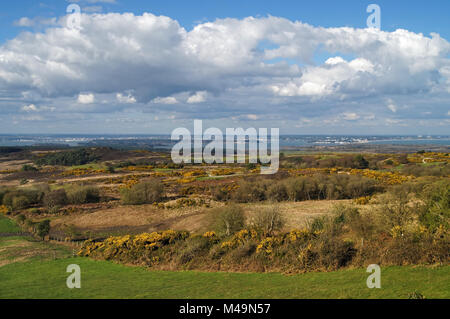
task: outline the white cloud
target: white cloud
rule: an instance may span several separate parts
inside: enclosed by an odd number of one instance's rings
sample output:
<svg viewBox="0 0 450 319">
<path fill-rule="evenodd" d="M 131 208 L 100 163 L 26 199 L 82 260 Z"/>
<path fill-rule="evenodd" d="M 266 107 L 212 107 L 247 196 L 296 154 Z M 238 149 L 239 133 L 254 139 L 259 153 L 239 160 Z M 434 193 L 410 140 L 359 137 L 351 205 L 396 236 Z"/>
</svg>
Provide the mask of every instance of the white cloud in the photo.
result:
<svg viewBox="0 0 450 319">
<path fill-rule="evenodd" d="M 22 109 L 23 111 L 28 112 L 36 112 L 38 111 L 37 107 L 33 104 L 31 104 L 29 105 L 23 106 Z"/>
<path fill-rule="evenodd" d="M 387 105 L 388 109 L 392 111 L 394 113 L 396 113 L 398 108 L 397 107 L 393 101 L 392 99 L 388 99 L 387 102 L 388 104 Z"/>
<path fill-rule="evenodd" d="M 259 118 L 259 116 L 255 114 L 248 114 L 246 117 L 250 120 L 258 120 Z"/>
<path fill-rule="evenodd" d="M 55 26 L 59 23 L 57 23 L 57 18 L 46 18 L 38 17 L 31 19 L 27 17 L 23 17 L 18 20 L 13 22 L 13 26 L 24 27 L 47 26 Z"/>
<path fill-rule="evenodd" d="M 341 115 L 344 120 L 350 121 L 354 121 L 359 119 L 361 117 L 358 114 L 354 113 L 345 113 Z"/>
<path fill-rule="evenodd" d="M 316 67 L 306 67 L 301 77 L 291 80 L 280 85 L 272 86 L 273 93 L 283 96 L 324 96 L 348 89 L 362 91 L 366 90 L 363 83 L 360 82 L 362 77 L 372 77 L 375 73 L 373 64 L 368 60 L 361 58 L 355 59 L 349 62 L 340 57 L 335 57 L 327 60 L 324 65 Z"/>
<path fill-rule="evenodd" d="M 192 104 L 205 102 L 206 100 L 207 92 L 205 91 L 200 91 L 191 96 L 187 99 L 187 103 Z"/>
<path fill-rule="evenodd" d="M 119 93 L 115 95 L 117 96 L 116 97 L 117 101 L 122 102 L 120 103 L 132 104 L 136 103 L 136 98 L 133 96 L 129 94 L 130 95 L 124 96 L 123 94 Z"/>
<path fill-rule="evenodd" d="M 15 24 L 13 25 L 17 26 L 26 27 L 30 27 L 34 25 L 34 21 L 30 19 L 27 17 L 23 17 L 13 23 Z"/>
<path fill-rule="evenodd" d="M 85 6 L 87 7 L 83 7 L 82 10 L 84 12 L 93 13 L 97 13 L 102 12 L 103 9 L 102 6 Z"/>
<path fill-rule="evenodd" d="M 11 109 L 20 110 L 23 105 L 58 105 L 57 112 L 87 112 L 107 113 L 111 110 L 122 111 L 127 108 L 148 112 L 147 103 L 152 102 L 152 111 L 175 112 L 178 118 L 192 118 L 199 115 L 210 118 L 236 118 L 243 121 L 250 114 L 262 119 L 272 117 L 281 121 L 301 118 L 332 117 L 341 120 L 355 121 L 356 116 L 368 120 L 368 114 L 376 114 L 376 122 L 381 126 L 385 125 L 385 118 L 390 116 L 416 118 L 425 111 L 431 112 L 430 116 L 447 113 L 450 102 L 450 43 L 437 34 L 425 35 L 403 30 L 389 32 L 371 29 L 357 29 L 345 27 L 320 27 L 272 16 L 238 19 L 227 18 L 199 24 L 188 31 L 175 20 L 146 13 L 140 16 L 129 13 L 88 14 L 82 13 L 82 30 L 67 30 L 64 16 L 40 33 L 25 32 L 0 46 L 0 100 L 7 99 Z M 78 96 L 79 104 L 92 104 L 87 108 L 73 107 L 73 96 Z M 319 50 L 326 55 L 324 62 L 318 63 L 315 54 Z M 30 25 L 39 20 L 27 18 L 18 24 Z M 400 112 L 402 105 L 408 105 L 408 112 Z M 89 3 L 105 2 L 93 0 Z"/>
<path fill-rule="evenodd" d="M 172 97 L 158 97 L 154 99 L 153 98 L 152 103 L 159 104 L 166 104 L 168 105 L 173 104 L 177 104 L 178 102 L 176 98 Z"/>
<path fill-rule="evenodd" d="M 234 19 L 222 19 L 198 25 L 188 32 L 172 19 L 146 13 L 142 15 L 108 13 L 92 15 L 82 14 L 83 29 L 79 32 L 62 27 L 49 29 L 42 35 L 24 34 L 0 47 L 0 55 L 5 64 L 0 64 L 0 88 L 22 85 L 41 94 L 64 96 L 88 89 L 98 92 L 115 92 L 133 89 L 137 100 L 146 102 L 162 95 L 168 96 L 189 91 L 201 91 L 223 92 L 230 88 L 266 86 L 278 96 L 320 96 L 348 94 L 370 95 L 374 92 L 419 92 L 425 90 L 448 90 L 445 81 L 436 81 L 436 75 L 448 77 L 450 44 L 436 34 L 427 37 L 404 30 L 389 32 L 367 29 L 337 28 L 321 28 L 277 17 Z M 358 56 L 349 62 L 338 56 L 327 59 L 322 65 L 315 66 L 309 63 L 319 46 L 329 52 L 340 51 Z M 278 58 L 295 59 L 307 65 L 268 64 L 265 60 Z M 274 43 L 275 48 L 258 51 L 258 46 L 263 40 Z M 104 63 L 106 57 L 110 63 Z"/>
<path fill-rule="evenodd" d="M 78 97 L 78 103 L 83 104 L 90 104 L 94 103 L 95 99 L 95 95 L 91 93 L 89 94 L 79 94 Z"/>
<path fill-rule="evenodd" d="M 45 119 L 45 118 L 39 115 L 32 115 L 30 116 L 25 116 L 21 117 L 21 120 L 26 121 L 44 121 Z"/>
</svg>

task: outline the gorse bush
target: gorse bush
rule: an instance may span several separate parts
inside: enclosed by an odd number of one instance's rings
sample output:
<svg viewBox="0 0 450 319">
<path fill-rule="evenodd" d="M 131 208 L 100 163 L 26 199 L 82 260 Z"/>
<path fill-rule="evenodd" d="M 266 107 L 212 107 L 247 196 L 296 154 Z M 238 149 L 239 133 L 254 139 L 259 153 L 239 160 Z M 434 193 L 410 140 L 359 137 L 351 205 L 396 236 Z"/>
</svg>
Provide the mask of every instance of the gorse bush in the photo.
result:
<svg viewBox="0 0 450 319">
<path fill-rule="evenodd" d="M 424 204 L 419 211 L 419 219 L 420 223 L 432 232 L 436 232 L 441 227 L 448 229 L 450 220 L 450 181 L 440 181 L 426 186 L 421 194 L 421 199 L 423 200 Z"/>
<path fill-rule="evenodd" d="M 136 205 L 153 203 L 157 203 L 163 200 L 164 196 L 164 186 L 159 180 L 155 179 L 148 181 L 142 182 L 134 185 L 129 188 L 122 188 L 120 192 L 121 192 L 121 199 L 123 204 L 130 205 Z"/>
<path fill-rule="evenodd" d="M 336 205 L 330 213 L 310 222 L 308 227 L 285 233 L 281 232 L 282 221 L 276 208 L 260 212 L 247 226 L 241 207 L 233 205 L 214 210 L 212 215 L 217 223 L 216 232 L 178 236 L 175 232 L 146 234 L 135 236 L 114 237 L 99 243 L 87 241 L 79 255 L 90 256 L 148 265 L 160 269 L 184 269 L 238 271 L 269 271 L 298 272 L 324 270 L 328 271 L 350 266 L 362 267 L 372 263 L 390 265 L 449 263 L 450 236 L 448 229 L 448 215 L 443 215 L 440 221 L 429 224 L 428 219 L 421 221 L 422 214 L 433 214 L 436 207 L 448 207 L 448 185 L 435 184 L 428 187 L 421 202 L 427 210 L 423 211 L 408 208 L 416 198 L 411 194 L 404 194 L 401 187 L 388 197 L 383 198 L 384 206 L 361 210 L 355 205 Z"/>
</svg>

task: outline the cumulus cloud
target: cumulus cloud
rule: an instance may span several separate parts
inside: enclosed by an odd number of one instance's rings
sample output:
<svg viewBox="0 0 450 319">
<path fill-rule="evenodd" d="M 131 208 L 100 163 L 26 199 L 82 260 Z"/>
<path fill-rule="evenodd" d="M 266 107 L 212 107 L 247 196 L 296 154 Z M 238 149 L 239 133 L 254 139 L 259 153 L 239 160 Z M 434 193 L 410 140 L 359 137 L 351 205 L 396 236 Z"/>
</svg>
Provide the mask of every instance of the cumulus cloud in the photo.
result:
<svg viewBox="0 0 450 319">
<path fill-rule="evenodd" d="M 130 94 L 129 94 L 126 96 L 120 93 L 119 92 L 116 96 L 117 101 L 122 102 L 120 103 L 132 104 L 136 103 L 136 101 L 135 97 Z"/>
<path fill-rule="evenodd" d="M 205 102 L 206 101 L 206 97 L 207 93 L 206 91 L 200 91 L 191 96 L 187 99 L 187 103 L 192 104 Z"/>
<path fill-rule="evenodd" d="M 388 32 L 371 29 L 333 28 L 320 28 L 276 17 L 219 20 L 198 25 L 188 32 L 172 19 L 146 13 L 139 17 L 128 13 L 120 14 L 82 15 L 82 31 L 72 30 L 62 27 L 49 29 L 43 34 L 24 34 L 7 43 L 0 49 L 1 65 L 2 86 L 23 86 L 47 95 L 65 95 L 85 90 L 88 86 L 94 91 L 110 92 L 133 88 L 137 94 L 137 99 L 144 102 L 160 96 L 167 96 L 201 87 L 205 91 L 220 92 L 232 87 L 261 85 L 273 82 L 268 87 L 273 93 L 283 96 L 321 96 L 333 94 L 354 92 L 365 95 L 375 91 L 413 91 L 438 89 L 440 76 L 447 76 L 449 43 L 434 33 L 431 38 L 404 30 Z M 346 52 L 360 56 L 348 62 L 339 56 L 330 58 L 320 66 L 307 65 L 303 68 L 283 64 L 275 65 L 264 62 L 268 59 L 279 58 L 295 58 L 307 63 L 319 45 L 330 52 Z M 269 41 L 279 47 L 272 49 L 257 50 L 262 41 Z M 197 95 L 194 100 L 202 98 Z"/>
<path fill-rule="evenodd" d="M 28 112 L 34 112 L 38 111 L 37 107 L 33 104 L 31 104 L 29 105 L 23 106 L 22 109 L 23 111 Z"/>
<path fill-rule="evenodd" d="M 360 118 L 360 116 L 358 114 L 354 113 L 345 113 L 341 115 L 344 120 L 350 121 L 354 121 Z"/>
<path fill-rule="evenodd" d="M 392 99 L 388 99 L 388 101 L 386 102 L 388 102 L 387 106 L 389 110 L 390 110 L 394 113 L 398 112 L 397 111 L 397 107 L 393 101 Z"/>
<path fill-rule="evenodd" d="M 177 104 L 178 102 L 176 98 L 174 97 L 158 97 L 154 99 L 150 102 L 157 104 L 166 104 L 168 105 L 173 104 Z"/>
<path fill-rule="evenodd" d="M 435 101 L 434 107 L 441 116 L 447 112 L 450 99 L 450 43 L 433 32 L 428 36 L 400 29 L 393 32 L 343 27 L 324 28 L 276 17 L 234 19 L 228 18 L 199 24 L 189 31 L 172 18 L 146 13 L 137 16 L 131 13 L 85 14 L 81 15 L 81 31 L 66 27 L 66 17 L 62 17 L 44 32 L 24 33 L 0 46 L 0 99 L 4 91 L 12 106 L 16 98 L 19 105 L 52 101 L 63 101 L 57 109 L 71 108 L 70 99 L 78 95 L 78 104 L 91 104 L 103 111 L 120 103 L 129 107 L 146 106 L 150 101 L 153 111 L 176 111 L 177 117 L 214 116 L 236 116 L 242 119 L 249 114 L 258 119 L 268 118 L 285 119 L 313 116 L 333 116 L 349 121 L 363 120 L 372 114 L 382 122 L 390 116 L 415 116 L 413 110 L 423 108 L 427 101 Z M 319 64 L 314 58 L 318 50 L 328 56 Z M 396 105 L 409 105 L 411 112 L 407 115 L 402 113 Z M 30 26 L 34 19 L 24 18 L 17 23 Z M 22 102 L 24 94 L 38 98 Z M 114 2 L 90 0 L 89 3 Z M 117 92 L 134 92 L 131 95 Z M 433 114 L 435 110 L 426 109 Z"/>
<path fill-rule="evenodd" d="M 79 94 L 78 97 L 78 103 L 83 104 L 90 104 L 94 103 L 95 99 L 95 95 L 91 93 L 89 94 Z"/>
</svg>

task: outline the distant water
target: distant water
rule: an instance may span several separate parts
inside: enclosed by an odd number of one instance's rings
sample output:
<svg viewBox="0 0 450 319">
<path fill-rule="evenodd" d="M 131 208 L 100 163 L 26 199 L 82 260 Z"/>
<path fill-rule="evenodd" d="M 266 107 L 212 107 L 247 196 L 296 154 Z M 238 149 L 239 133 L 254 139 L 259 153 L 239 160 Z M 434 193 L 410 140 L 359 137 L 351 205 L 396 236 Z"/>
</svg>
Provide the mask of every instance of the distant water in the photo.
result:
<svg viewBox="0 0 450 319">
<path fill-rule="evenodd" d="M 102 146 L 135 147 L 166 148 L 170 148 L 175 142 L 170 140 L 170 135 L 0 135 L 0 146 L 27 146 L 50 145 L 83 146 Z M 389 144 L 396 145 L 429 145 L 450 146 L 450 136 L 368 136 L 346 135 L 282 135 L 280 138 L 280 147 L 330 146 L 349 145 L 367 145 L 376 144 L 385 145 Z"/>
</svg>

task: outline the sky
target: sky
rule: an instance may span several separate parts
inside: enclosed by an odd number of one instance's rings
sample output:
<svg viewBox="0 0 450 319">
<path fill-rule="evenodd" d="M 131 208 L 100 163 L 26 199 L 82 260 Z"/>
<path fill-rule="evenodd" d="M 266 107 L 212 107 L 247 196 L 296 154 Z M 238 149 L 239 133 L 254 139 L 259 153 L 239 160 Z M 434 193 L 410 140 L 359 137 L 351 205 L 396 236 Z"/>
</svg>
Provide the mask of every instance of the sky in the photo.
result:
<svg viewBox="0 0 450 319">
<path fill-rule="evenodd" d="M 220 0 L 198 1 L 53 0 L 41 1 L 22 0 L 0 2 L 0 134 L 59 134 L 148 134 L 169 133 L 177 127 L 192 128 L 194 119 L 201 119 L 206 127 L 280 128 L 280 134 L 348 134 L 369 135 L 380 134 L 431 135 L 450 134 L 450 2 L 445 0 L 418 1 L 344 0 L 288 1 Z M 380 29 L 367 27 L 367 18 L 374 13 L 366 10 L 372 2 L 380 7 Z M 74 14 L 73 8 L 80 8 L 80 15 Z"/>
</svg>

